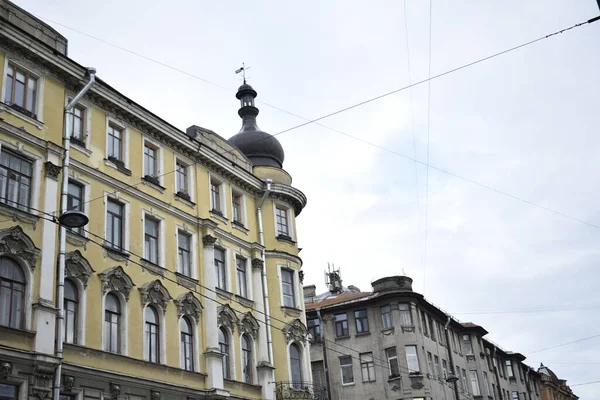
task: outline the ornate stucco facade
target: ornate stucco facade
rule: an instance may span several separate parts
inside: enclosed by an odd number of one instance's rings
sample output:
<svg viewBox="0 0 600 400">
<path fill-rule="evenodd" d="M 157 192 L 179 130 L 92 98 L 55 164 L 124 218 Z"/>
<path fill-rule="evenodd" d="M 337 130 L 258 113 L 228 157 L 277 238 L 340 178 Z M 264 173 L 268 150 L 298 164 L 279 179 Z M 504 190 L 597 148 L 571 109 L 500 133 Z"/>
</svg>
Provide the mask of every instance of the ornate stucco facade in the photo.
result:
<svg viewBox="0 0 600 400">
<path fill-rule="evenodd" d="M 44 23 L 8 1 L 0 0 L 0 284 L 0 386 L 3 398 L 50 398 L 57 364 L 62 363 L 61 396 L 79 400 L 193 399 L 198 398 L 275 399 L 277 387 L 309 387 L 311 376 L 301 285 L 301 265 L 295 219 L 307 203 L 304 194 L 292 186 L 292 178 L 283 168 L 283 151 L 273 137 L 261 131 L 263 153 L 257 154 L 238 138 L 257 133 L 254 89 L 244 84 L 238 92 L 243 128 L 236 141 L 227 141 L 212 131 L 193 125 L 184 132 L 161 119 L 99 79 L 68 116 L 64 112 L 65 104 L 87 83 L 86 69 L 67 56 L 68 40 Z M 64 360 L 56 357 L 58 226 L 54 217 L 60 214 L 60 185 L 66 117 L 72 119 L 68 207 L 82 210 L 89 218 L 89 225 L 66 233 Z"/>
</svg>

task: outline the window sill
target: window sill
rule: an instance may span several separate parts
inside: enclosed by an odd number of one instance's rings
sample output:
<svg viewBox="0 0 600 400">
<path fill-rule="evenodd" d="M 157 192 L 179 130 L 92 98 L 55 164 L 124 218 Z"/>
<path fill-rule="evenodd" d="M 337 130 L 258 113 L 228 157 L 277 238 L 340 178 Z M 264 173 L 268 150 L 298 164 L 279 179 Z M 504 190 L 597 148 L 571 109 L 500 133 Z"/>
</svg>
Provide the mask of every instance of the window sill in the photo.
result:
<svg viewBox="0 0 600 400">
<path fill-rule="evenodd" d="M 298 318 L 303 314 L 302 310 L 295 307 L 293 307 L 281 306 L 281 309 L 286 316 L 290 316 Z"/>
<path fill-rule="evenodd" d="M 389 335 L 394 333 L 395 331 L 395 327 L 391 326 L 393 327 L 385 328 L 381 329 L 381 333 L 385 335 Z"/>
<path fill-rule="evenodd" d="M 107 256 L 117 261 L 127 261 L 129 258 L 129 254 L 121 250 L 113 248 L 107 245 L 104 245 L 103 247 L 105 251 L 105 256 Z"/>
<path fill-rule="evenodd" d="M 212 209 L 211 211 L 210 209 L 210 215 L 215 218 L 225 223 L 226 224 L 228 223 L 228 219 L 223 215 L 223 213 L 217 210 Z"/>
<path fill-rule="evenodd" d="M 246 297 L 241 296 L 236 294 L 235 297 L 238 302 L 244 306 L 248 308 L 253 308 L 254 306 L 254 301 L 251 300 Z"/>
<path fill-rule="evenodd" d="M 8 104 L 6 103 L 0 103 L 0 110 L 17 117 L 22 119 L 29 123 L 34 125 L 37 129 L 42 130 L 44 126 L 43 122 L 37 119 L 33 118 L 14 109 Z"/>
<path fill-rule="evenodd" d="M 10 217 L 14 221 L 20 221 L 24 223 L 31 224 L 35 230 L 38 221 L 40 220 L 38 216 L 27 211 L 22 210 L 4 203 L 0 203 L 0 215 L 4 215 Z"/>
<path fill-rule="evenodd" d="M 157 190 L 162 193 L 167 189 L 161 185 L 160 186 L 160 181 L 156 178 L 147 175 L 143 177 L 142 178 L 142 183 L 147 186 L 151 187 L 156 190 Z"/>
<path fill-rule="evenodd" d="M 67 229 L 66 232 L 66 238 L 67 242 L 74 246 L 78 247 L 82 247 L 86 248 L 87 244 L 89 241 L 89 239 L 82 235 L 78 233 L 71 231 Z"/>
<path fill-rule="evenodd" d="M 256 388 L 256 389 L 260 389 L 261 387 L 262 386 L 251 383 L 225 378 L 223 378 L 224 382 L 226 382 L 233 385 L 244 385 Z"/>
<path fill-rule="evenodd" d="M 182 203 L 192 208 L 193 208 L 197 205 L 195 203 L 187 200 L 175 194 L 174 196 L 174 200 Z"/>
<path fill-rule="evenodd" d="M 71 148 L 80 152 L 85 155 L 85 156 L 90 157 L 92 153 L 93 152 L 85 147 L 79 146 L 77 143 L 71 142 Z"/>
<path fill-rule="evenodd" d="M 250 230 L 246 228 L 243 223 L 239 222 L 234 220 L 233 222 L 232 220 L 232 227 L 235 229 L 237 229 L 245 233 L 246 235 L 249 231 Z"/>
<path fill-rule="evenodd" d="M 411 326 L 401 326 L 401 331 L 404 333 L 408 332 L 410 333 L 414 333 L 415 331 L 415 326 L 413 325 L 409 325 Z"/>
<path fill-rule="evenodd" d="M 387 380 L 389 382 L 391 382 L 402 379 L 400 375 L 397 376 L 389 376 Z"/>
<path fill-rule="evenodd" d="M 362 381 L 363 384 L 367 384 L 374 383 L 377 381 L 375 380 L 371 380 L 369 381 Z"/>
<path fill-rule="evenodd" d="M 408 374 L 409 378 L 414 379 L 420 379 L 424 377 L 422 373 L 420 372 L 411 372 Z"/>
<path fill-rule="evenodd" d="M 217 295 L 223 299 L 227 300 L 231 300 L 232 299 L 234 295 L 230 292 L 225 290 L 218 287 L 215 287 L 215 291 Z"/>
<path fill-rule="evenodd" d="M 107 158 L 105 158 L 104 161 L 105 165 L 106 165 L 115 169 L 123 173 L 128 176 L 131 176 L 132 174 L 131 170 L 127 169 L 124 165 L 122 167 L 111 160 Z"/>
<path fill-rule="evenodd" d="M 350 335 L 345 335 L 343 336 L 337 336 L 333 339 L 336 341 L 339 340 L 343 340 L 351 338 L 350 337 Z"/>
<path fill-rule="evenodd" d="M 140 262 L 144 268 L 148 270 L 152 273 L 162 276 L 165 276 L 167 269 L 162 267 L 161 266 L 143 258 L 140 258 Z"/>
<path fill-rule="evenodd" d="M 371 332 L 359 332 L 361 333 L 356 333 L 355 336 L 358 337 L 363 336 L 367 336 L 371 335 Z"/>
<path fill-rule="evenodd" d="M 0 325 L 0 332 L 3 332 L 16 334 L 20 336 L 24 336 L 31 337 L 31 338 L 35 337 L 36 333 L 35 331 L 25 330 L 27 329 L 14 328 L 7 326 Z"/>
<path fill-rule="evenodd" d="M 355 382 L 350 382 L 352 383 L 344 383 L 346 384 L 342 383 L 343 388 L 344 387 L 349 386 L 354 386 L 355 384 Z"/>
<path fill-rule="evenodd" d="M 177 283 L 189 289 L 191 289 L 195 290 L 199 282 L 198 280 L 188 276 L 179 272 L 175 272 Z"/>
<path fill-rule="evenodd" d="M 276 237 L 278 241 L 286 242 L 291 244 L 295 245 L 296 243 L 291 237 L 286 235 L 281 235 L 281 234 Z"/>
</svg>

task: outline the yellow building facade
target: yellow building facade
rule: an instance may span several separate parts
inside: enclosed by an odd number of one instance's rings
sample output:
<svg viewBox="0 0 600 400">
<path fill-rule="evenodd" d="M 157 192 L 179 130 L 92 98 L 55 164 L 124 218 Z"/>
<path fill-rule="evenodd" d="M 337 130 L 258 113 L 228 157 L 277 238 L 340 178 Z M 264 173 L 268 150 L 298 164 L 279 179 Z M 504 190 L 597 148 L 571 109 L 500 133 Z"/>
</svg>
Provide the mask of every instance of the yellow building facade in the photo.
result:
<svg viewBox="0 0 600 400">
<path fill-rule="evenodd" d="M 292 178 L 283 168 L 283 150 L 275 138 L 257 128 L 254 89 L 245 83 L 238 90 L 242 130 L 229 140 L 196 125 L 183 132 L 140 106 L 98 78 L 72 111 L 65 115 L 65 106 L 90 79 L 90 71 L 67 56 L 68 40 L 26 11 L 5 0 L 0 0 L 0 230 L 0 396 L 4 399 L 52 398 L 55 369 L 61 364 L 60 394 L 63 400 L 112 399 L 116 400 L 222 398 L 243 399 L 310 398 L 311 375 L 301 282 L 302 278 L 295 219 L 307 203 L 304 194 L 292 186 Z M 65 134 L 71 141 L 67 208 L 84 212 L 90 224 L 67 231 L 64 293 L 63 358 L 57 357 L 57 312 L 60 198 Z"/>
</svg>

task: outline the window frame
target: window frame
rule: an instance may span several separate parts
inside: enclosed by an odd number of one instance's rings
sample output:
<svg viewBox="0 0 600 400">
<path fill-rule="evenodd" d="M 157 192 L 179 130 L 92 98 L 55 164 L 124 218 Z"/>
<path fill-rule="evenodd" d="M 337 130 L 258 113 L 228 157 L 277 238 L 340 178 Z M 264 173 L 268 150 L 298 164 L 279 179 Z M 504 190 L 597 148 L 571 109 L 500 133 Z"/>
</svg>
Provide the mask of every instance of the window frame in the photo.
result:
<svg viewBox="0 0 600 400">
<path fill-rule="evenodd" d="M 279 202 L 273 201 L 273 218 L 275 237 L 294 241 L 295 235 L 295 230 L 293 226 L 293 216 L 292 209 L 289 205 Z M 285 212 L 285 216 L 287 224 L 287 234 L 281 234 L 279 230 L 278 221 L 278 209 Z"/>
<path fill-rule="evenodd" d="M 376 374 L 375 370 L 373 352 L 365 352 L 359 354 L 359 358 L 361 371 L 362 382 L 376 382 Z M 363 361 L 363 357 L 370 357 L 370 362 L 368 359 Z M 367 379 L 365 379 L 365 370 L 367 373 Z"/>
<path fill-rule="evenodd" d="M 254 351 L 254 342 L 248 334 L 245 333 L 240 336 L 240 346 L 241 364 L 242 382 L 250 384 L 253 384 L 254 380 L 253 365 Z M 247 350 L 244 349 L 244 342 L 247 346 Z"/>
<path fill-rule="evenodd" d="M 380 306 L 380 312 L 382 327 L 382 329 L 391 329 L 393 326 L 393 317 L 392 313 L 391 306 L 390 304 L 385 304 L 387 305 Z M 384 310 L 387 306 L 388 311 L 384 311 Z M 385 322 L 388 321 L 387 323 Z"/>
<path fill-rule="evenodd" d="M 87 215 L 85 208 L 86 202 L 86 195 L 87 189 L 85 184 L 78 181 L 74 179 L 68 179 L 67 202 L 67 210 L 78 210 L 82 212 Z M 84 227 L 78 228 L 67 228 L 67 230 L 80 236 L 86 237 L 86 233 Z M 71 185 L 78 187 L 80 191 L 80 198 L 71 195 L 70 189 Z M 79 205 L 76 209 L 72 204 L 74 199 L 79 200 Z"/>
<path fill-rule="evenodd" d="M 27 329 L 28 325 L 29 315 L 28 311 L 31 307 L 29 299 L 29 287 L 28 283 L 30 282 L 32 277 L 26 274 L 29 272 L 25 269 L 27 268 L 15 259 L 6 255 L 0 256 L 0 268 L 4 259 L 14 264 L 12 268 L 18 268 L 23 277 L 23 282 L 19 282 L 13 279 L 3 278 L 0 277 L 0 292 L 7 289 L 1 282 L 6 281 L 10 282 L 9 296 L 11 301 L 8 318 L 8 325 L 3 325 L 14 329 L 18 329 L 22 330 Z M 23 286 L 21 290 L 17 290 L 20 294 L 21 305 L 20 316 L 18 308 L 14 310 L 12 304 L 14 297 L 15 290 L 14 286 L 15 284 Z M 17 324 L 12 324 L 13 318 L 18 319 Z M 15 311 L 17 315 L 13 316 L 13 311 Z"/>
<path fill-rule="evenodd" d="M 210 212 L 226 218 L 226 213 L 225 200 L 223 194 L 224 194 L 225 186 L 224 181 L 218 178 L 213 175 L 209 176 L 209 185 L 210 207 Z M 215 207 L 215 202 L 216 204 L 219 207 Z M 214 188 L 217 188 L 216 192 Z"/>
<path fill-rule="evenodd" d="M 345 356 L 341 356 L 339 357 L 340 369 L 340 374 L 342 386 L 346 386 L 353 385 L 355 384 L 355 380 L 353 370 L 353 361 L 352 356 L 346 355 Z M 344 370 L 349 368 L 352 380 L 348 382 L 344 382 Z M 343 363 L 344 362 L 348 361 L 349 359 L 349 364 Z"/>
<path fill-rule="evenodd" d="M 36 72 L 13 59 L 7 54 L 5 58 L 4 68 L 4 72 L 2 80 L 2 103 L 7 105 L 14 104 L 32 113 L 35 117 L 34 119 L 28 115 L 20 113 L 19 114 L 38 121 L 38 122 L 42 122 L 42 112 L 43 108 L 40 104 L 43 100 L 43 82 L 44 82 L 42 74 Z M 14 99 L 16 75 L 17 71 L 25 75 L 26 81 L 24 85 L 23 100 L 23 105 L 13 102 Z M 28 84 L 30 77 L 35 79 L 35 84 L 34 97 L 31 111 L 27 107 L 27 98 Z M 11 95 L 10 99 L 6 97 L 6 90 L 8 87 L 8 74 L 9 68 L 13 68 L 13 73 L 11 89 Z"/>
<path fill-rule="evenodd" d="M 127 212 L 125 204 L 119 199 L 108 197 L 106 202 L 105 221 L 105 246 L 113 250 L 121 252 L 126 251 L 126 237 L 125 233 L 127 230 L 126 223 L 126 219 Z M 108 217 L 110 213 L 112 221 L 111 225 L 113 228 L 110 235 L 114 235 L 114 218 L 120 219 L 119 240 L 118 247 L 114 242 L 114 237 L 109 238 L 109 228 Z M 109 204 L 111 203 L 119 206 L 121 211 L 120 216 L 109 210 Z"/>
<path fill-rule="evenodd" d="M 228 291 L 228 274 L 227 251 L 224 247 L 215 246 L 213 250 L 213 261 L 215 269 L 216 286 L 215 287 L 224 291 Z M 218 252 L 223 255 L 223 260 L 217 259 Z"/>
<path fill-rule="evenodd" d="M 334 314 L 335 337 L 338 338 L 348 337 L 349 335 L 349 331 L 348 316 L 347 312 L 342 312 L 344 313 L 340 313 Z M 342 320 L 338 320 L 336 317 L 344 315 L 346 319 Z M 339 334 L 338 325 L 339 327 L 340 325 L 342 334 Z M 345 324 L 345 329 L 344 327 Z"/>
<path fill-rule="evenodd" d="M 79 321 L 79 310 L 81 298 L 78 285 L 72 280 L 67 278 L 64 283 L 65 285 L 63 305 L 64 320 L 63 335 L 63 342 L 68 343 L 75 344 L 79 343 L 78 331 Z M 66 287 L 68 283 L 74 287 L 74 295 L 75 299 L 68 299 L 66 293 Z M 72 339 L 69 338 L 69 315 L 72 315 Z M 69 309 L 69 304 L 73 304 L 73 309 Z"/>
<path fill-rule="evenodd" d="M 156 145 L 151 141 L 144 137 L 143 146 L 143 154 L 142 158 L 143 164 L 142 169 L 144 176 L 148 176 L 150 177 L 159 179 L 159 183 L 161 176 L 160 166 L 161 148 Z M 151 150 L 154 154 L 150 154 Z M 152 167 L 153 171 L 150 170 Z"/>
<path fill-rule="evenodd" d="M 179 320 L 179 330 L 180 336 L 179 340 L 180 350 L 180 368 L 192 372 L 196 370 L 195 349 L 195 333 L 194 324 L 193 320 L 186 315 L 183 315 Z M 190 333 L 182 332 L 181 327 L 182 320 L 190 330 Z M 188 361 L 192 365 L 188 365 Z M 189 349 L 189 356 L 188 353 L 188 347 Z"/>
<path fill-rule="evenodd" d="M 400 366 L 396 347 L 385 348 L 385 353 L 388 365 L 389 373 L 388 379 L 395 378 L 400 376 Z M 392 361 L 395 361 L 397 373 L 394 373 L 394 368 L 392 365 Z M 390 354 L 391 350 L 393 350 L 393 355 Z"/>
<path fill-rule="evenodd" d="M 296 273 L 294 269 L 282 267 L 280 270 L 280 274 L 281 278 L 280 280 L 282 301 L 281 303 L 283 307 L 292 308 L 298 308 L 298 303 L 296 297 L 296 280 L 295 275 Z M 284 275 L 291 277 L 291 282 L 284 281 Z M 285 288 L 287 284 L 291 289 L 291 293 L 286 293 Z M 292 299 L 292 304 L 290 305 L 286 303 L 286 299 Z"/>
<path fill-rule="evenodd" d="M 430 338 L 434 341 L 436 341 L 436 335 L 434 329 L 434 321 L 432 316 L 427 314 L 429 325 Z"/>
<path fill-rule="evenodd" d="M 321 339 L 321 328 L 320 319 L 317 317 L 310 317 L 312 318 L 307 318 L 307 329 L 308 331 L 312 336 L 314 342 L 319 342 Z M 316 323 L 312 322 L 316 320 Z"/>
<path fill-rule="evenodd" d="M 126 150 L 124 145 L 126 129 L 122 125 L 114 123 L 113 121 L 109 121 L 107 125 L 107 129 L 106 136 L 107 134 L 106 157 L 108 159 L 113 158 L 116 160 L 123 162 L 126 167 L 127 165 L 124 159 Z M 115 141 L 118 140 L 119 157 L 115 156 Z M 120 136 L 118 139 L 114 133 L 115 131 L 119 132 Z"/>
<path fill-rule="evenodd" d="M 196 274 L 194 266 L 193 253 L 193 234 L 190 233 L 178 227 L 177 228 L 177 271 L 181 274 L 188 277 L 195 279 Z M 183 236 L 187 241 L 188 249 L 181 248 L 180 240 Z M 189 269 L 186 274 L 186 266 L 183 266 L 182 253 L 187 253 L 187 269 Z"/>
<path fill-rule="evenodd" d="M 409 371 L 409 375 L 411 373 L 421 373 L 419 360 L 418 353 L 418 347 L 415 345 L 405 345 L 405 354 L 407 363 L 407 367 Z M 411 363 L 416 363 L 416 365 L 417 369 L 411 368 Z M 410 353 L 409 355 L 409 349 L 414 349 L 414 354 Z"/>
<path fill-rule="evenodd" d="M 427 316 L 425 312 L 421 310 L 421 321 L 422 325 L 423 333 L 425 336 L 429 337 L 427 322 Z"/>
<path fill-rule="evenodd" d="M 301 389 L 302 382 L 304 381 L 304 368 L 303 364 L 304 348 L 300 344 L 296 342 L 291 342 L 288 347 L 289 372 L 290 376 L 290 381 L 292 385 L 295 389 Z M 298 371 L 300 380 L 295 382 L 294 378 L 294 374 L 293 370 L 294 370 L 292 363 L 292 355 L 291 348 L 295 348 L 298 354 Z"/>
<path fill-rule="evenodd" d="M 124 315 L 126 311 L 125 303 L 123 301 L 120 294 L 114 291 L 106 293 L 103 297 L 103 312 L 102 349 L 105 351 L 114 354 L 121 354 L 126 355 L 125 345 L 126 337 L 126 319 Z M 117 313 L 107 310 L 106 300 L 110 295 L 114 296 L 116 300 L 119 309 Z M 111 324 L 116 324 L 116 352 L 112 350 L 112 334 L 113 330 L 111 328 L 107 333 L 106 322 Z M 116 322 L 106 320 L 107 313 L 118 316 Z M 107 347 L 106 338 L 110 336 L 110 347 Z"/>
<path fill-rule="evenodd" d="M 0 199 L 0 203 L 9 207 L 30 213 L 33 211 L 34 195 L 37 195 L 36 185 L 38 184 L 36 177 L 37 162 L 21 152 L 10 147 L 2 145 L 0 148 L 0 158 L 5 152 L 9 158 L 10 157 L 19 160 L 20 163 L 29 163 L 30 174 L 29 176 L 19 170 L 17 171 L 10 167 L 11 162 L 8 162 L 9 166 L 0 166 L 0 169 L 6 169 L 6 174 L 3 179 L 5 179 L 5 184 L 0 187 L 0 192 L 5 191 L 5 196 Z M 20 204 L 20 200 L 19 200 L 22 182 L 20 181 L 23 179 L 28 179 L 29 183 L 27 191 L 27 204 Z M 15 201 L 9 200 L 8 194 L 10 187 L 10 182 L 16 182 L 17 187 L 16 192 L 17 200 Z M 16 175 L 19 179 L 16 181 L 13 179 L 9 179 L 11 174 Z"/>
<path fill-rule="evenodd" d="M 413 322 L 411 308 L 411 303 L 404 303 L 400 302 L 399 304 L 398 302 L 398 307 L 400 318 L 400 326 L 408 327 L 413 326 Z M 406 309 L 402 309 L 403 306 L 406 306 Z M 406 320 L 408 318 L 408 324 Z"/>
<path fill-rule="evenodd" d="M 514 370 L 512 360 L 508 359 L 505 360 L 506 372 L 506 376 L 510 379 L 516 379 L 516 377 L 514 373 Z"/>
<path fill-rule="evenodd" d="M 221 341 L 218 334 L 218 339 L 219 349 L 223 355 L 222 360 L 222 371 L 224 379 L 232 379 L 232 374 L 231 351 L 231 335 L 227 328 L 221 325 L 218 329 L 222 333 L 224 341 Z"/>
<path fill-rule="evenodd" d="M 470 334 L 463 334 L 462 337 L 463 342 L 466 356 L 467 355 L 473 355 L 473 346 L 472 339 Z"/>
<path fill-rule="evenodd" d="M 355 325 L 356 334 L 365 334 L 370 332 L 369 328 L 368 315 L 368 310 L 366 309 L 361 309 L 359 310 L 355 310 L 353 313 Z M 360 316 L 356 314 L 363 313 L 364 311 L 364 315 Z"/>
<path fill-rule="evenodd" d="M 159 266 L 163 266 L 162 260 L 164 255 L 162 250 L 163 232 L 163 220 L 156 216 L 144 212 L 143 223 L 143 250 L 144 260 L 152 264 Z M 156 223 L 156 236 L 153 236 L 147 232 L 147 222 Z M 155 249 L 155 254 L 150 254 L 151 249 L 149 245 L 152 238 L 156 241 Z"/>
<path fill-rule="evenodd" d="M 471 384 L 471 387 L 473 396 L 481 396 L 481 388 L 479 382 L 477 370 L 469 370 L 469 380 Z"/>
<path fill-rule="evenodd" d="M 162 364 L 161 349 L 163 340 L 161 332 L 161 319 L 160 312 L 154 305 L 146 305 L 144 309 L 144 360 L 151 363 L 158 364 Z M 149 309 L 151 311 L 156 319 L 156 323 L 149 322 L 147 318 L 147 313 Z M 151 338 L 154 334 L 154 340 Z M 154 344 L 154 352 L 153 348 L 152 344 Z M 152 328 L 156 331 L 154 333 Z M 149 327 L 151 331 L 148 331 Z"/>
<path fill-rule="evenodd" d="M 236 271 L 237 291 L 238 296 L 248 299 L 250 298 L 249 292 L 248 275 L 248 259 L 239 255 L 236 255 L 235 258 Z M 240 268 L 240 263 L 242 264 L 242 268 Z"/>
<path fill-rule="evenodd" d="M 231 192 L 232 217 L 232 223 L 239 226 L 245 227 L 247 222 L 246 221 L 246 202 L 245 195 L 241 191 L 237 189 L 232 187 Z M 238 210 L 236 212 L 236 205 L 235 198 L 239 198 Z"/>
</svg>

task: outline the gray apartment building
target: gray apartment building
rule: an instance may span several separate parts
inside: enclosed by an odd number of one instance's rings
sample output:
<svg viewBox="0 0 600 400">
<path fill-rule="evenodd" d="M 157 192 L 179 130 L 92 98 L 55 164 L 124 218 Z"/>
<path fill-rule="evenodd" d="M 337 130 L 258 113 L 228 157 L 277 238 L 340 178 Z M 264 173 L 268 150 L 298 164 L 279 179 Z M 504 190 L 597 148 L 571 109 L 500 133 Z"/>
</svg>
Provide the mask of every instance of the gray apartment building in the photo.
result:
<svg viewBox="0 0 600 400">
<path fill-rule="evenodd" d="M 362 292 L 354 286 L 343 287 L 338 272 L 330 272 L 328 281 L 329 291 L 317 296 L 314 286 L 304 286 L 304 296 L 308 328 L 312 337 L 311 364 L 314 384 L 326 386 L 329 400 L 354 399 L 374 400 L 387 399 L 438 400 L 464 399 L 539 400 L 541 375 L 524 363 L 525 357 L 519 353 L 506 351 L 484 337 L 488 333 L 483 327 L 470 323 L 462 323 L 428 301 L 420 294 L 412 291 L 412 279 L 405 276 L 387 277 L 374 281 L 370 292 Z"/>
</svg>

